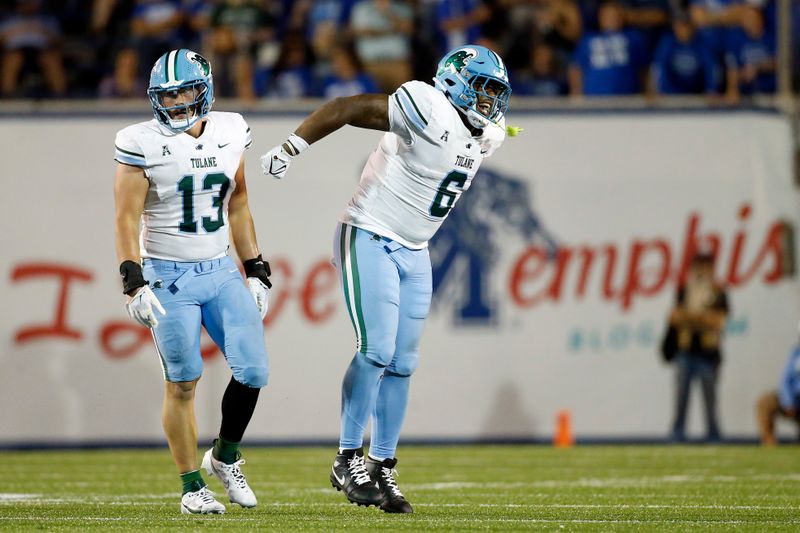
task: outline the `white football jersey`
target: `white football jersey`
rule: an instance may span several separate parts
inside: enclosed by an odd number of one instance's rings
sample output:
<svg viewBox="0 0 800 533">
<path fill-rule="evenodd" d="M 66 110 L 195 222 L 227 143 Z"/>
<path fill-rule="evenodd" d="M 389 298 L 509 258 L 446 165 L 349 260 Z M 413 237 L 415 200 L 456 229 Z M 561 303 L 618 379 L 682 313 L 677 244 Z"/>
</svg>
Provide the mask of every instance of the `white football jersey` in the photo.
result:
<svg viewBox="0 0 800 533">
<path fill-rule="evenodd" d="M 488 124 L 480 137 L 474 137 L 462 121 L 460 114 L 443 93 L 432 86 L 419 81 L 411 81 L 403 84 L 389 99 L 389 115 L 390 131 L 383 136 L 376 150 L 371 154 L 363 171 L 359 185 L 342 218 L 342 222 L 388 237 L 411 249 L 422 249 L 439 228 L 462 193 L 468 189 L 483 159 L 490 156 L 502 143 L 505 138 L 504 121 L 499 125 Z"/>
<path fill-rule="evenodd" d="M 175 133 L 159 124 L 155 119 L 130 126 L 117 133 L 115 160 L 121 163 L 141 167 L 149 181 L 149 189 L 145 201 L 140 238 L 140 252 L 142 257 L 180 261 L 199 261 L 221 257 L 227 253 L 230 242 L 227 214 L 229 200 L 235 188 L 235 177 L 243 153 L 252 143 L 250 129 L 242 116 L 236 113 L 210 112 L 207 116 L 204 131 L 198 139 L 186 133 Z"/>
</svg>

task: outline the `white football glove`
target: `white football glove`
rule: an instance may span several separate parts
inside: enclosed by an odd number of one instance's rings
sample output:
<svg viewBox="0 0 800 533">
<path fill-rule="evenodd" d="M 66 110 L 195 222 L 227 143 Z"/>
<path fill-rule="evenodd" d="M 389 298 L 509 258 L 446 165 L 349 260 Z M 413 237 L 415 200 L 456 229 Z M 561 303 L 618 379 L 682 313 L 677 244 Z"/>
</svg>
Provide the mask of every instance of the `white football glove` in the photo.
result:
<svg viewBox="0 0 800 533">
<path fill-rule="evenodd" d="M 284 178 L 292 160 L 293 156 L 286 152 L 282 144 L 273 148 L 268 152 L 260 157 L 262 172 L 266 175 L 271 175 L 273 178 L 280 179 Z"/>
<path fill-rule="evenodd" d="M 162 315 L 166 315 L 166 312 L 153 292 L 148 285 L 143 285 L 125 305 L 128 315 L 147 328 L 155 328 L 158 324 L 153 308 L 157 309 Z"/>
<path fill-rule="evenodd" d="M 262 320 L 263 320 L 268 311 L 269 301 L 269 289 L 260 279 L 253 277 L 249 277 L 246 279 L 248 288 L 256 303 Z"/>
</svg>

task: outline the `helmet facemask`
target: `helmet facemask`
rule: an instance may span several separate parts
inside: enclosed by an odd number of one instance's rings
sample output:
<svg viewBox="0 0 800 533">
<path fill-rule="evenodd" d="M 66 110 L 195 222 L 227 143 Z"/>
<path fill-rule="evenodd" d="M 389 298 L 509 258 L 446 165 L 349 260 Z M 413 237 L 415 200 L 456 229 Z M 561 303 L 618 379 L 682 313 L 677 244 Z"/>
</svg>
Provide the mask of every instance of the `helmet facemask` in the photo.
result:
<svg viewBox="0 0 800 533">
<path fill-rule="evenodd" d="M 206 95 L 210 89 L 207 80 L 196 80 L 183 83 L 175 87 L 153 87 L 148 90 L 148 96 L 160 122 L 174 131 L 185 131 L 195 124 L 199 119 L 207 114 L 208 101 Z M 188 92 L 188 98 L 184 97 Z"/>
<path fill-rule="evenodd" d="M 508 109 L 509 103 L 510 89 L 507 83 L 492 77 L 484 75 L 476 75 L 467 81 L 467 87 L 463 94 L 467 102 L 467 117 L 474 126 L 483 128 L 490 122 L 498 123 Z M 473 113 L 477 115 L 476 120 L 472 120 Z"/>
</svg>

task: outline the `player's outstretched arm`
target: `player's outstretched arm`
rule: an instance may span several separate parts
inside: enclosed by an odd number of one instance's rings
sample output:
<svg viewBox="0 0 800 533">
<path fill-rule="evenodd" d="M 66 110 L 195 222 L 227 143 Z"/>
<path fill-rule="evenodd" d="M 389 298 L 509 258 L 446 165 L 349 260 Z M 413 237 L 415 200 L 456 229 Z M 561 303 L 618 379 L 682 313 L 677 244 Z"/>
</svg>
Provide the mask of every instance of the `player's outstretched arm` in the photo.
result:
<svg viewBox="0 0 800 533">
<path fill-rule="evenodd" d="M 261 163 L 264 174 L 283 179 L 293 158 L 317 141 L 346 125 L 382 131 L 390 131 L 388 94 L 366 94 L 349 97 L 341 97 L 327 102 L 311 113 L 285 142 L 271 150 L 261 157 Z"/>
<path fill-rule="evenodd" d="M 385 131 L 389 131 L 389 112 L 388 95 L 380 94 L 366 94 L 349 97 L 342 97 L 329 101 L 310 114 L 297 129 L 294 133 L 303 139 L 310 145 L 345 125 L 350 125 L 361 128 Z"/>
</svg>

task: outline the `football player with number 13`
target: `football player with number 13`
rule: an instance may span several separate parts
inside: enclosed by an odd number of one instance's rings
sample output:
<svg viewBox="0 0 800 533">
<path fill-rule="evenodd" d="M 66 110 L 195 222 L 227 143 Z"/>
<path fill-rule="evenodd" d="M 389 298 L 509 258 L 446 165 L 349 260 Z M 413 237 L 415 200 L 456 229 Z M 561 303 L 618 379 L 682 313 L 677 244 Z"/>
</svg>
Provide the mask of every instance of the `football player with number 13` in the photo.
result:
<svg viewBox="0 0 800 533">
<path fill-rule="evenodd" d="M 267 384 L 268 364 L 262 321 L 267 311 L 270 268 L 258 250 L 252 217 L 248 205 L 243 153 L 252 143 L 249 127 L 239 113 L 210 112 L 213 101 L 213 84 L 210 63 L 194 51 L 182 49 L 169 51 L 158 59 L 151 72 L 148 92 L 155 118 L 123 129 L 116 136 L 116 242 L 124 293 L 128 296 L 127 309 L 132 318 L 151 329 L 165 379 L 162 421 L 169 447 L 183 483 L 181 512 L 194 514 L 223 513 L 226 508 L 212 496 L 196 465 L 197 429 L 194 411 L 195 388 L 203 369 L 200 347 L 201 324 L 221 350 L 233 374 L 222 398 L 220 436 L 202 458 L 202 466 L 210 476 L 219 477 L 231 502 L 250 508 L 258 502 L 241 471 L 239 444 L 256 406 L 260 388 Z M 246 272 L 246 285 L 228 252 L 231 235 Z"/>
</svg>

